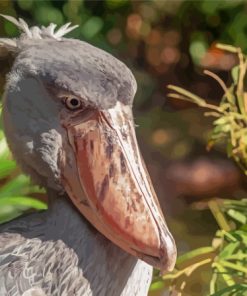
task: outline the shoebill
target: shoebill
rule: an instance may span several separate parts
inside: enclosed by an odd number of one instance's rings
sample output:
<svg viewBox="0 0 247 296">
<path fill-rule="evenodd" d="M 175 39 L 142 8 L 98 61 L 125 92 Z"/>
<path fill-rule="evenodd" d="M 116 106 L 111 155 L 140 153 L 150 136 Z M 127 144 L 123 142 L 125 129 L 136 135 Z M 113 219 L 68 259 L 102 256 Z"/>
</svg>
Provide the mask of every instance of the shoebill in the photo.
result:
<svg viewBox="0 0 247 296">
<path fill-rule="evenodd" d="M 8 16 L 2 16 L 17 26 L 22 32 L 18 39 L 0 39 L 1 46 L 13 53 L 14 62 L 6 82 L 3 104 L 3 120 L 7 140 L 14 157 L 25 173 L 29 175 L 34 182 L 46 188 L 49 200 L 49 207 L 47 211 L 28 214 L 18 219 L 0 226 L 0 295 L 53 295 L 98 295 L 102 296 L 135 295 L 143 296 L 147 295 L 152 275 L 152 265 L 164 272 L 173 268 L 176 256 L 176 249 L 174 241 L 168 229 L 138 147 L 132 113 L 132 105 L 137 86 L 131 71 L 120 61 L 104 51 L 82 41 L 62 37 L 74 28 L 67 24 L 57 30 L 55 25 L 51 24 L 47 27 L 28 27 L 25 21 Z"/>
</svg>

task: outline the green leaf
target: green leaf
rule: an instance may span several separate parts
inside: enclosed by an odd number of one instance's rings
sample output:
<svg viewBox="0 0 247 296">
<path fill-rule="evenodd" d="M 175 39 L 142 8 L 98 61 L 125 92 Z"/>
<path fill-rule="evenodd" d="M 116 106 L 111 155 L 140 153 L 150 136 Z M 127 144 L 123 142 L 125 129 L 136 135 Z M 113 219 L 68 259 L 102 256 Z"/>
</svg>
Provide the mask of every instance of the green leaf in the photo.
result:
<svg viewBox="0 0 247 296">
<path fill-rule="evenodd" d="M 241 140 L 244 145 L 247 146 L 247 137 L 246 132 L 243 136 L 242 134 Z"/>
<path fill-rule="evenodd" d="M 199 105 L 200 106 L 204 106 L 206 103 L 206 101 L 198 96 L 180 87 L 179 87 L 172 85 L 168 85 L 167 88 L 171 90 L 175 91 L 180 94 L 188 98 L 193 102 Z"/>
<path fill-rule="evenodd" d="M 221 116 L 221 117 L 215 120 L 213 124 L 215 125 L 219 125 L 228 124 L 229 122 L 229 118 L 225 116 Z"/>
<path fill-rule="evenodd" d="M 247 199 L 235 200 L 229 199 L 225 199 L 223 202 L 224 206 L 229 206 L 231 207 L 236 205 L 241 207 L 244 208 L 242 209 L 247 208 Z"/>
<path fill-rule="evenodd" d="M 162 281 L 157 281 L 152 283 L 149 289 L 150 292 L 157 291 L 163 289 L 164 289 L 165 283 L 164 285 L 164 281 L 160 280 Z"/>
<path fill-rule="evenodd" d="M 9 147 L 8 149 L 7 143 L 5 139 L 4 134 L 2 130 L 0 130 L 0 159 L 6 159 L 6 156 L 7 158 L 10 154 Z"/>
<path fill-rule="evenodd" d="M 215 249 L 213 247 L 209 246 L 207 247 L 203 247 L 193 250 L 182 255 L 178 257 L 177 262 L 177 266 L 179 266 L 186 263 L 186 264 L 190 264 L 191 261 L 197 257 L 199 257 L 207 255 L 212 255 L 215 251 Z"/>
<path fill-rule="evenodd" d="M 228 141 L 226 149 L 227 153 L 227 156 L 230 157 L 232 156 L 233 146 L 231 142 L 232 141 Z"/>
<path fill-rule="evenodd" d="M 3 197 L 14 195 L 24 195 L 28 193 L 29 192 L 29 188 L 30 182 L 28 177 L 22 174 L 11 180 L 0 188 L 0 198 Z"/>
<path fill-rule="evenodd" d="M 231 74 L 234 84 L 237 85 L 239 76 L 239 65 L 238 65 L 234 67 L 233 67 L 231 71 Z"/>
<path fill-rule="evenodd" d="M 246 224 L 247 220 L 247 217 L 240 212 L 233 209 L 229 209 L 227 212 L 228 215 L 235 220 L 241 223 L 242 224 Z"/>
<path fill-rule="evenodd" d="M 246 275 L 247 273 L 247 268 L 238 264 L 237 264 L 223 260 L 221 260 L 219 261 L 221 265 L 227 268 L 233 269 L 233 270 L 245 273 Z"/>
<path fill-rule="evenodd" d="M 212 200 L 208 202 L 208 205 L 212 213 L 220 228 L 224 231 L 224 235 L 227 235 L 228 233 L 231 229 L 229 224 L 221 210 L 217 201 L 213 200 Z"/>
<path fill-rule="evenodd" d="M 31 197 L 23 196 L 13 196 L 9 197 L 4 197 L 0 199 L 0 210 L 2 206 L 9 205 L 13 205 L 17 207 L 24 208 L 33 208 L 39 210 L 43 210 L 47 209 L 47 204 L 42 201 L 35 199 Z"/>
<path fill-rule="evenodd" d="M 245 225 L 241 225 L 241 227 L 239 229 L 245 232 L 247 232 L 247 224 L 243 224 Z"/>
<path fill-rule="evenodd" d="M 13 206 L 9 206 L 5 205 L 0 211 L 0 224 L 5 223 L 14 219 L 22 215 L 23 213 L 24 212 L 17 209 L 16 210 Z"/>
<path fill-rule="evenodd" d="M 226 133 L 230 131 L 231 127 L 231 126 L 230 124 L 227 124 L 223 125 L 218 125 L 213 129 L 213 133 L 216 134 Z"/>
<path fill-rule="evenodd" d="M 211 296 L 225 296 L 234 295 L 238 296 L 242 295 L 243 296 L 247 294 L 243 294 L 247 291 L 247 284 L 236 284 L 231 286 L 220 290 L 215 293 L 210 295 Z M 241 294 L 236 294 L 237 293 L 243 293 Z M 234 293 L 236 293 L 235 294 L 231 294 Z"/>
<path fill-rule="evenodd" d="M 233 242 L 231 243 L 230 243 L 224 247 L 222 251 L 220 252 L 219 257 L 221 259 L 225 259 L 234 253 L 235 249 L 236 250 L 240 244 L 240 242 Z"/>
<path fill-rule="evenodd" d="M 47 209 L 47 205 L 43 202 L 39 200 L 30 197 L 22 196 L 13 196 L 9 197 L 5 197 L 0 199 L 0 223 L 3 223 L 11 220 L 23 214 L 23 212 L 27 210 L 32 208 L 38 210 L 45 210 Z"/>
<path fill-rule="evenodd" d="M 212 266 L 212 267 L 217 269 L 218 273 L 219 274 L 220 274 L 225 282 L 225 283 L 227 286 L 231 286 L 235 285 L 235 282 L 231 275 L 228 273 L 226 268 L 219 262 L 214 262 Z"/>
<path fill-rule="evenodd" d="M 16 169 L 16 165 L 15 161 L 8 159 L 1 159 L 0 162 L 0 179 L 2 179 L 8 176 Z"/>
<path fill-rule="evenodd" d="M 232 232 L 232 236 L 234 236 L 237 240 L 243 242 L 247 247 L 247 232 L 241 230 L 237 230 Z"/>
</svg>

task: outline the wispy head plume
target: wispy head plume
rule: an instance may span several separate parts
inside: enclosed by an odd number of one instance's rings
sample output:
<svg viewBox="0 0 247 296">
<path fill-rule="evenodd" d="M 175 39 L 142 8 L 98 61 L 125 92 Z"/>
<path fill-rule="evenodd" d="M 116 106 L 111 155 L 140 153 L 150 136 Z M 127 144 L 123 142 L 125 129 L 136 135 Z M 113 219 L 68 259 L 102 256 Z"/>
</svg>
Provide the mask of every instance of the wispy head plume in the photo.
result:
<svg viewBox="0 0 247 296">
<path fill-rule="evenodd" d="M 52 23 L 46 27 L 42 26 L 41 28 L 37 26 L 29 27 L 27 23 L 21 18 L 17 19 L 11 16 L 0 14 L 0 16 L 1 16 L 12 23 L 17 26 L 22 33 L 22 36 L 27 39 L 34 39 L 53 38 L 57 40 L 61 40 L 62 37 L 78 27 L 78 25 L 71 26 L 71 22 L 67 23 L 59 28 L 55 31 L 55 30 L 57 26 L 56 24 Z M 15 39 L 4 38 L 0 38 L 0 46 L 2 46 L 8 49 L 9 50 L 15 51 L 17 47 L 17 40 Z"/>
</svg>

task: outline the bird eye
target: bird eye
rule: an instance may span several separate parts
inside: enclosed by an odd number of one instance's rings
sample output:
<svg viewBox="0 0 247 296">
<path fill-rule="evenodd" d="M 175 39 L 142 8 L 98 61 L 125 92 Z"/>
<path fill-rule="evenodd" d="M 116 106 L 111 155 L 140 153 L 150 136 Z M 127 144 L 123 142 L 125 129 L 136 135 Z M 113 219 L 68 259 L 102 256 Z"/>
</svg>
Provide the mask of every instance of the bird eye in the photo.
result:
<svg viewBox="0 0 247 296">
<path fill-rule="evenodd" d="M 66 107 L 71 110 L 76 110 L 80 108 L 81 106 L 81 102 L 78 98 L 74 97 L 66 97 L 65 100 Z"/>
</svg>

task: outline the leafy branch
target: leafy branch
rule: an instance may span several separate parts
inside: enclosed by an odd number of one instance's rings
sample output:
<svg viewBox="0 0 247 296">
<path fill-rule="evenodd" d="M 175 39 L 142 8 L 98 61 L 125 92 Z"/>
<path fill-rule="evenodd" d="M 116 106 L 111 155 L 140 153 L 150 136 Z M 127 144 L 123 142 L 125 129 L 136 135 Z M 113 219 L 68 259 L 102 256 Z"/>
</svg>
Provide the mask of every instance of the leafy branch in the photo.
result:
<svg viewBox="0 0 247 296">
<path fill-rule="evenodd" d="M 237 200 L 227 200 L 215 199 L 210 202 L 210 208 L 220 228 L 216 233 L 211 246 L 203 247 L 193 250 L 182 255 L 177 260 L 174 271 L 163 276 L 157 276 L 150 289 L 156 290 L 164 285 L 169 286 L 171 295 L 182 295 L 187 283 L 190 281 L 190 276 L 200 268 L 206 266 L 212 270 L 212 276 L 209 285 L 209 291 L 211 296 L 226 295 L 247 295 L 247 225 L 246 221 L 247 213 L 247 200 L 235 201 Z"/>
<path fill-rule="evenodd" d="M 212 271 L 212 274 L 208 289 L 211 296 L 247 295 L 247 199 L 239 200 L 230 200 L 213 199 L 207 204 L 218 224 L 219 229 L 216 233 L 211 246 L 200 248 L 189 252 L 179 257 L 176 264 L 174 271 L 163 276 L 156 276 L 156 281 L 152 284 L 151 289 L 157 289 L 161 283 L 170 287 L 171 295 L 182 295 L 191 275 L 201 267 L 206 266 Z M 232 157 L 247 175 L 247 93 L 244 88 L 246 76 L 247 62 L 247 57 L 242 53 L 241 49 L 230 45 L 218 44 L 217 47 L 228 52 L 238 55 L 239 64 L 231 70 L 232 84 L 228 88 L 218 75 L 207 70 L 203 72 L 217 81 L 223 90 L 224 94 L 219 105 L 213 105 L 206 102 L 206 100 L 178 86 L 170 85 L 168 87 L 171 92 L 167 95 L 171 98 L 186 100 L 206 109 L 205 116 L 212 116 L 214 119 L 213 123 L 214 127 L 212 131 L 208 145 L 209 150 L 215 143 L 224 142 L 226 145 L 226 150 L 228 157 Z"/>
<path fill-rule="evenodd" d="M 217 81 L 223 90 L 224 94 L 220 103 L 218 106 L 207 103 L 206 100 L 180 87 L 172 85 L 168 85 L 168 89 L 172 92 L 168 93 L 168 97 L 172 98 L 185 100 L 196 104 L 201 107 L 208 109 L 205 113 L 205 116 L 211 116 L 215 118 L 213 124 L 214 126 L 208 145 L 209 150 L 215 143 L 222 142 L 226 143 L 228 157 L 232 157 L 243 170 L 247 176 L 247 93 L 244 88 L 244 81 L 246 77 L 247 59 L 240 49 L 229 45 L 218 44 L 216 47 L 238 55 L 239 64 L 233 68 L 231 72 L 232 78 L 232 84 L 228 88 L 219 76 L 207 70 L 203 72 Z"/>
</svg>

